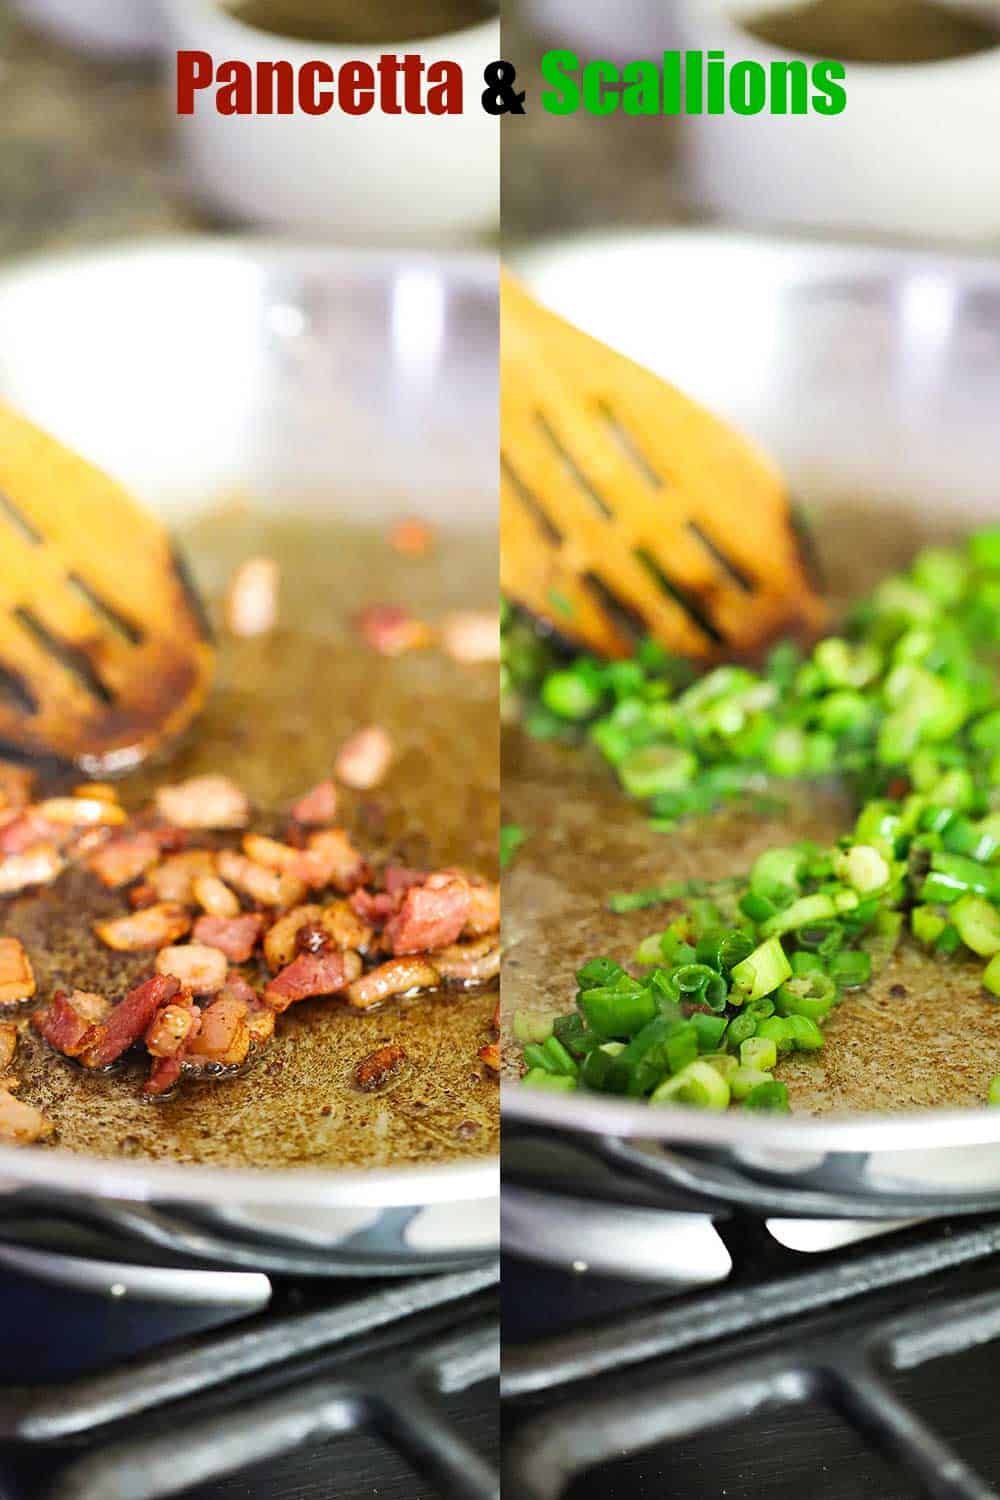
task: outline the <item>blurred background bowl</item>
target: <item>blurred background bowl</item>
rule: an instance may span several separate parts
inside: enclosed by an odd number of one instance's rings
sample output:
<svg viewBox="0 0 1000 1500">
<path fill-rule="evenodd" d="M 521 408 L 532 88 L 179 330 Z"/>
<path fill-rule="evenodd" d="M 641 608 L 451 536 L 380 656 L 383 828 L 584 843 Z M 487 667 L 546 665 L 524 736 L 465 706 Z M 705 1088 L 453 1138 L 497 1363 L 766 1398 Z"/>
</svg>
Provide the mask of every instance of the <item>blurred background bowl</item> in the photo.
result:
<svg viewBox="0 0 1000 1500">
<path fill-rule="evenodd" d="M 218 0 L 164 0 L 170 49 L 201 49 L 218 59 L 238 59 L 253 64 L 287 58 L 295 67 L 316 58 L 336 68 L 350 59 L 377 63 L 382 53 L 417 51 L 428 61 L 448 58 L 462 64 L 466 88 L 465 112 L 457 116 L 391 116 L 375 110 L 364 116 L 348 116 L 335 109 L 326 115 L 221 117 L 215 110 L 209 90 L 200 97 L 193 116 L 176 118 L 177 137 L 196 193 L 205 202 L 243 221 L 331 237 L 340 242 L 453 245 L 497 229 L 499 218 L 499 121 L 479 107 L 484 67 L 501 54 L 498 18 L 443 36 L 365 46 L 303 42 L 263 32 L 241 22 Z"/>
<path fill-rule="evenodd" d="M 705 115 L 684 118 L 687 164 L 697 205 L 742 224 L 780 224 L 903 235 L 928 241 L 980 242 L 1000 233 L 1000 46 L 977 54 L 925 64 L 848 64 L 848 104 L 838 116 Z M 683 46 L 700 49 L 723 48 L 729 62 L 752 58 L 764 63 L 803 55 L 774 47 L 748 34 L 743 24 L 749 17 L 799 6 L 802 0 L 676 0 Z"/>
</svg>

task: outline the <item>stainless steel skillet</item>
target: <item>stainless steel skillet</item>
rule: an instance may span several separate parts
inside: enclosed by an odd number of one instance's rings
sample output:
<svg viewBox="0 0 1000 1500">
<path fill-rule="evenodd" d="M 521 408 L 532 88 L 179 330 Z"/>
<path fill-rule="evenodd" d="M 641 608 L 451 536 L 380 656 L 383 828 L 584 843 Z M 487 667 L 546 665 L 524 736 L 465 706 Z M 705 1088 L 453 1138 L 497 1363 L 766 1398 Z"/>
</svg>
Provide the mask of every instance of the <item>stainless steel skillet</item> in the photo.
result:
<svg viewBox="0 0 1000 1500">
<path fill-rule="evenodd" d="M 517 267 L 543 301 L 669 378 L 756 435 L 774 451 L 807 502 L 864 501 L 852 539 L 862 565 L 880 553 L 883 529 L 908 505 L 916 532 L 951 533 L 1000 517 L 996 480 L 1000 455 L 1000 261 L 877 248 L 694 231 L 580 239 L 526 251 Z M 780 1214 L 884 1218 L 972 1210 L 1000 1203 L 1000 1112 L 981 1109 L 755 1118 L 643 1107 L 596 1096 L 552 1096 L 505 1086 L 505 1171 L 513 1178 L 581 1189 L 572 1164 L 582 1151 L 661 1188 L 678 1188 Z M 507 895 L 508 956 L 517 957 L 517 898 Z M 629 884 L 627 868 L 606 871 L 609 888 Z M 585 933 L 586 912 L 566 910 L 566 922 Z M 559 922 L 550 923 L 553 962 L 559 963 Z M 669 870 L 669 844 L 664 845 L 662 874 Z"/>
<path fill-rule="evenodd" d="M 318 520 L 335 507 L 345 516 L 376 526 L 402 508 L 442 523 L 496 535 L 496 270 L 489 257 L 394 256 L 206 239 L 29 263 L 0 275 L 0 390 L 38 420 L 123 479 L 176 523 L 228 495 L 250 497 L 264 514 L 314 509 Z M 258 1170 L 79 1155 L 56 1149 L 0 1150 L 0 1210 L 6 1220 L 57 1213 L 158 1246 L 228 1263 L 364 1275 L 464 1264 L 492 1253 L 498 1241 L 498 1165 L 473 1147 L 444 1163 L 393 1167 L 392 1158 L 372 1170 L 297 1168 Z"/>
</svg>

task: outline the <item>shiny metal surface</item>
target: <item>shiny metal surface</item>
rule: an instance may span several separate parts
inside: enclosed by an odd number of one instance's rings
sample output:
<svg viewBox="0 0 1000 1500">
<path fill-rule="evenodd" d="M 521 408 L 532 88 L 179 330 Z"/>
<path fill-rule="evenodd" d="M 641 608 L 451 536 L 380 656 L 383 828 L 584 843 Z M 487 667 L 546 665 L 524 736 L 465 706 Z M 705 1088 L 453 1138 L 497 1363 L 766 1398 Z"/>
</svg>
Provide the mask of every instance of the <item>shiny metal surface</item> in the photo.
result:
<svg viewBox="0 0 1000 1500">
<path fill-rule="evenodd" d="M 539 1193 L 505 1181 L 501 1206 L 501 1230 L 504 1253 L 521 1255 L 582 1274 L 621 1275 L 686 1291 L 726 1280 L 732 1269 L 732 1258 L 708 1215 L 629 1206 L 550 1193 Z"/>
<path fill-rule="evenodd" d="M 249 238 L 180 241 L 28 262 L 0 276 L 0 389 L 13 403 L 127 484 L 169 518 L 198 511 L 223 495 L 243 492 L 263 504 L 309 503 L 367 517 L 391 511 L 402 495 L 421 515 L 490 527 L 496 516 L 470 513 L 476 497 L 496 492 L 497 412 L 497 275 L 492 257 L 377 253 L 280 245 Z"/>
<path fill-rule="evenodd" d="M 357 1279 L 477 1267 L 497 1246 L 498 1220 L 496 1196 L 476 1201 L 334 1208 L 322 1201 L 309 1205 L 307 1214 L 298 1204 L 203 1205 L 176 1200 L 163 1206 L 137 1203 L 91 1193 L 54 1192 L 50 1185 L 9 1192 L 3 1222 L 16 1225 L 16 1241 L 44 1249 L 54 1240 L 53 1224 L 64 1235 L 82 1231 L 122 1245 L 156 1263 L 163 1256 L 179 1256 L 211 1266 L 296 1276 L 335 1276 Z M 464 1227 L 449 1234 L 435 1231 L 415 1235 L 412 1228 L 444 1211 L 451 1221 L 461 1218 Z M 55 1233 L 56 1254 L 63 1254 L 59 1233 Z"/>
<path fill-rule="evenodd" d="M 168 242 L 27 263 L 0 275 L 0 391 L 29 415 L 118 477 L 173 521 L 229 495 L 246 494 L 262 506 L 322 509 L 371 520 L 405 505 L 440 523 L 495 528 L 496 520 L 474 497 L 495 495 L 497 439 L 497 280 L 493 257 L 371 253 L 277 245 L 250 239 Z M 255 1232 L 308 1251 L 321 1266 L 324 1251 L 338 1250 L 342 1266 L 389 1271 L 467 1262 L 496 1248 L 498 1232 L 498 1167 L 490 1158 L 428 1168 L 298 1172 L 232 1171 L 129 1160 L 83 1160 L 57 1150 L 0 1150 L 0 1196 L 29 1188 L 72 1207 L 83 1185 L 89 1198 L 172 1203 L 180 1216 L 196 1205 L 204 1223 L 222 1209 L 215 1232 L 241 1235 L 249 1264 Z M 168 1214 L 158 1232 L 170 1233 Z"/>
<path fill-rule="evenodd" d="M 116 1300 L 160 1301 L 176 1305 L 235 1307 L 251 1311 L 266 1306 L 271 1297 L 271 1283 L 262 1273 L 151 1266 L 96 1260 L 86 1257 L 42 1251 L 28 1246 L 0 1244 L 0 1265 L 62 1287 L 97 1293 Z"/>
<path fill-rule="evenodd" d="M 897 1220 L 881 1221 L 801 1219 L 770 1219 L 765 1222 L 768 1232 L 774 1240 L 785 1248 L 808 1254 L 822 1254 L 911 1227 L 917 1221 Z"/>
<path fill-rule="evenodd" d="M 798 491 L 814 500 L 861 493 L 887 505 L 898 499 L 933 511 L 945 526 L 997 518 L 1000 432 L 1000 261 L 843 244 L 695 231 L 592 237 L 541 246 L 520 256 L 517 267 L 542 301 L 682 387 L 769 445 Z M 724 1115 L 646 1106 L 599 1095 L 558 1095 L 508 1086 L 502 1091 L 504 1116 L 546 1135 L 562 1131 L 646 1182 L 697 1184 L 714 1197 L 787 1217 L 799 1212 L 833 1218 L 901 1218 L 1000 1205 L 1000 1112 L 987 1110 L 789 1119 Z"/>
</svg>

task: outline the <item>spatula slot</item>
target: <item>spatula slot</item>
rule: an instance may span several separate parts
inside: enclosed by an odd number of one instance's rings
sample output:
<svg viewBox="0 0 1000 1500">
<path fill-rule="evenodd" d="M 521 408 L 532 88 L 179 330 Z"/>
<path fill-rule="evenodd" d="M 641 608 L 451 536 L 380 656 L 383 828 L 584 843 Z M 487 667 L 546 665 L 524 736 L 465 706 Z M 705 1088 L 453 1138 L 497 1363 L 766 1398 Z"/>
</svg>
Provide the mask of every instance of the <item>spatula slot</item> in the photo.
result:
<svg viewBox="0 0 1000 1500">
<path fill-rule="evenodd" d="M 212 623 L 196 585 L 186 558 L 175 546 L 171 552 L 171 560 L 175 574 L 180 584 L 188 607 L 197 624 L 200 635 L 203 641 L 211 643 L 216 639 Z"/>
<path fill-rule="evenodd" d="M 35 546 L 43 541 L 42 535 L 6 494 L 3 490 L 0 490 L 0 511 L 22 536 Z"/>
<path fill-rule="evenodd" d="M 549 423 L 543 412 L 536 410 L 535 417 L 539 429 L 563 463 L 574 482 L 603 516 L 607 519 L 613 519 L 614 513 L 569 451 Z"/>
<path fill-rule="evenodd" d="M 754 589 L 754 582 L 714 541 L 708 533 L 695 521 L 689 519 L 686 524 L 689 531 L 694 535 L 720 568 L 736 586 L 750 594 Z"/>
<path fill-rule="evenodd" d="M 646 483 L 652 488 L 661 489 L 665 487 L 665 479 L 653 466 L 637 441 L 623 424 L 608 402 L 602 399 L 597 401 L 597 409 L 613 438 L 626 457 L 641 474 Z"/>
<path fill-rule="evenodd" d="M 53 635 L 39 618 L 26 608 L 19 606 L 11 613 L 46 651 L 64 666 L 90 694 L 106 705 L 112 704 L 115 700 L 114 695 L 101 679 L 85 651 Z"/>
<path fill-rule="evenodd" d="M 4 700 L 19 712 L 26 715 L 33 715 L 38 712 L 39 704 L 29 685 L 22 675 L 0 663 L 0 700 Z"/>
<path fill-rule="evenodd" d="M 596 574 L 591 571 L 582 575 L 582 580 L 587 587 L 597 598 L 621 634 L 636 644 L 649 634 L 649 624 L 640 613 L 629 605 Z"/>
<path fill-rule="evenodd" d="M 120 613 L 97 593 L 77 574 L 71 573 L 66 576 L 68 582 L 103 620 L 123 638 L 133 645 L 140 645 L 144 638 L 144 631 Z"/>
<path fill-rule="evenodd" d="M 530 511 L 549 542 L 556 547 L 561 546 L 564 540 L 564 533 L 551 518 L 534 492 L 524 481 L 510 463 L 505 454 L 501 454 L 501 470 L 525 506 Z"/>
<path fill-rule="evenodd" d="M 634 548 L 633 555 L 649 573 L 661 589 L 675 601 L 706 636 L 716 644 L 722 644 L 725 638 L 712 621 L 698 599 L 669 576 L 652 556 L 642 548 Z"/>
</svg>

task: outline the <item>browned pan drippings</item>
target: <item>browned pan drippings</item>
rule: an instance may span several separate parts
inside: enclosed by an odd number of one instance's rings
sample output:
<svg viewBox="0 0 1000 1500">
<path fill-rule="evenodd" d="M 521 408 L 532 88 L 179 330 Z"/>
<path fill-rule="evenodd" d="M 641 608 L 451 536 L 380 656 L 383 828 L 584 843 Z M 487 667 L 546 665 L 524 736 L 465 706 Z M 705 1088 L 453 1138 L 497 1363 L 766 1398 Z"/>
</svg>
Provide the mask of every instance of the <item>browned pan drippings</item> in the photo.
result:
<svg viewBox="0 0 1000 1500">
<path fill-rule="evenodd" d="M 504 879 L 504 1016 L 508 1027 L 515 1009 L 565 1011 L 573 1005 L 575 969 L 602 952 L 627 964 L 640 938 L 668 924 L 668 906 L 616 916 L 605 908 L 609 891 L 644 888 L 669 879 L 726 877 L 746 872 L 763 849 L 805 838 L 831 843 L 851 825 L 848 807 L 834 792 L 796 794 L 783 812 L 765 815 L 742 809 L 688 822 L 672 835 L 653 832 L 641 807 L 624 796 L 605 764 L 594 754 L 531 741 L 511 730 L 503 746 L 504 820 L 522 826 L 529 835 Z M 981 961 L 942 963 L 905 942 L 885 973 L 865 991 L 848 994 L 824 1027 L 826 1044 L 820 1053 L 791 1055 L 779 1065 L 793 1110 L 819 1112 L 981 1105 L 1000 1064 L 1000 1005 L 991 1002 L 981 987 Z M 876 526 L 871 513 L 852 507 L 830 513 L 817 538 L 835 597 L 864 592 L 894 567 L 904 564 L 924 540 L 911 517 L 880 510 Z M 516 1075 L 519 1047 L 505 1047 L 506 1069 Z"/>
<path fill-rule="evenodd" d="M 220 641 L 219 682 L 193 737 L 168 762 L 122 784 L 123 799 L 134 808 L 163 780 L 220 770 L 237 779 L 261 809 L 282 808 L 330 771 L 336 747 L 360 724 L 382 724 L 395 741 L 397 757 L 383 785 L 371 794 L 342 794 L 343 820 L 366 848 L 421 865 L 457 864 L 496 877 L 498 773 L 496 665 L 459 666 L 435 650 L 388 660 L 361 643 L 349 624 L 351 613 L 369 602 L 401 604 L 432 620 L 450 608 L 481 608 L 496 597 L 496 549 L 491 541 L 443 534 L 429 558 L 403 558 L 376 532 L 275 521 L 241 513 L 204 520 L 183 538 L 206 597 L 218 598 L 235 565 L 254 552 L 278 559 L 283 581 L 279 630 L 269 637 Z M 93 1075 L 58 1057 L 23 1027 L 15 1070 L 23 1081 L 21 1096 L 40 1107 L 57 1126 L 56 1146 L 77 1151 L 229 1165 L 282 1166 L 369 1166 L 436 1161 L 495 1152 L 499 1136 L 498 1087 L 476 1054 L 489 1039 L 496 989 L 439 991 L 358 1014 L 335 1001 L 306 1001 L 286 1013 L 266 1054 L 242 1076 L 186 1084 L 161 1103 L 142 1099 L 142 1067 Z M 72 872 L 52 890 L 18 899 L 3 912 L 2 931 L 21 937 L 33 960 L 41 1000 L 59 986 L 78 986 L 119 996 L 133 976 L 148 971 L 152 955 L 113 955 L 90 934 L 93 917 L 125 909 L 120 894 L 108 893 L 82 872 Z M 368 1055 L 389 1044 L 403 1048 L 406 1060 L 372 1092 L 357 1087 L 354 1070 Z"/>
</svg>

